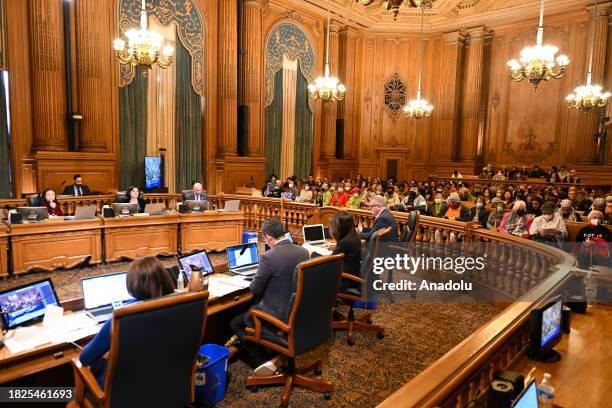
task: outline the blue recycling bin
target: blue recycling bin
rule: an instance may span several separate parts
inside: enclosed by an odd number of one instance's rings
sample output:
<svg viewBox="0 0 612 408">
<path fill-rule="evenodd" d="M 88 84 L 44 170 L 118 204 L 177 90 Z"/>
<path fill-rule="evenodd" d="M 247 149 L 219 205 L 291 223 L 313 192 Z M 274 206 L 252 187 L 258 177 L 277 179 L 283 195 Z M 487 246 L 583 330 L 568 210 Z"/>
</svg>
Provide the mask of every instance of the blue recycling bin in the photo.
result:
<svg viewBox="0 0 612 408">
<path fill-rule="evenodd" d="M 243 231 L 242 238 L 242 243 L 244 244 L 253 242 L 257 243 L 258 241 L 258 232 L 256 231 Z"/>
<path fill-rule="evenodd" d="M 226 385 L 228 358 L 230 349 L 214 344 L 203 344 L 199 350 L 199 354 L 208 358 L 208 362 L 204 365 L 197 367 L 195 377 L 195 390 L 197 402 L 211 405 L 215 405 L 224 399 Z"/>
<path fill-rule="evenodd" d="M 373 310 L 376 309 L 377 302 L 374 300 L 366 301 L 362 299 L 361 301 L 354 301 L 354 307 L 357 308 L 369 310 Z"/>
</svg>

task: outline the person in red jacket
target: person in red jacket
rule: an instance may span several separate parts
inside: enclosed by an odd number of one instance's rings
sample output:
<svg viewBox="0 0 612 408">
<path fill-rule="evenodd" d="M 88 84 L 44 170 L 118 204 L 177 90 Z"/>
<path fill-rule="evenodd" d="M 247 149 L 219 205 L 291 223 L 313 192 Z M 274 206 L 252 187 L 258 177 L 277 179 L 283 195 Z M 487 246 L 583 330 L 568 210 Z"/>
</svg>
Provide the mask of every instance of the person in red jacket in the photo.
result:
<svg viewBox="0 0 612 408">
<path fill-rule="evenodd" d="M 339 185 L 336 192 L 332 198 L 330 204 L 332 206 L 344 208 L 350 198 L 350 194 L 349 193 L 351 188 L 350 185 L 346 185 L 344 188 L 340 185 Z"/>
</svg>

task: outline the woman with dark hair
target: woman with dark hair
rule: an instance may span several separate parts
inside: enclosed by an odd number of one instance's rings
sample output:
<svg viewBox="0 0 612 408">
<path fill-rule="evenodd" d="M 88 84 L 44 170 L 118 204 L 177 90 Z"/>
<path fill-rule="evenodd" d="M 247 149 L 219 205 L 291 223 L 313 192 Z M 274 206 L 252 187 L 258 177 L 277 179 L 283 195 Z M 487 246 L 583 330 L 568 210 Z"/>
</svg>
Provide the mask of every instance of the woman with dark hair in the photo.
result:
<svg viewBox="0 0 612 408">
<path fill-rule="evenodd" d="M 143 213 L 145 209 L 146 205 L 146 203 L 144 199 L 140 197 L 140 192 L 138 188 L 139 187 L 131 186 L 126 191 L 126 196 L 130 204 L 137 204 L 139 213 Z"/>
<path fill-rule="evenodd" d="M 43 206 L 47 207 L 48 214 L 54 216 L 63 216 L 64 214 L 59 204 L 56 199 L 56 194 L 54 190 L 50 188 L 46 188 L 41 195 Z"/>
<path fill-rule="evenodd" d="M 338 254 L 342 253 L 345 255 L 343 263 L 344 272 L 355 276 L 360 277 L 361 253 L 361 243 L 356 231 L 352 214 L 343 212 L 337 215 L 331 220 L 330 229 L 330 234 L 337 244 L 332 254 Z M 349 284 L 343 280 L 342 286 L 345 287 Z"/>
<path fill-rule="evenodd" d="M 173 284 L 168 273 L 158 260 L 154 257 L 143 257 L 132 262 L 128 269 L 126 281 L 127 291 L 137 300 L 145 300 L 163 296 L 173 293 Z M 111 328 L 112 319 L 107 320 L 98 333 L 87 345 L 80 354 L 79 359 L 82 365 L 89 366 L 102 390 L 104 387 L 104 379 L 106 367 L 106 360 L 103 356 L 110 350 L 111 338 Z"/>
</svg>

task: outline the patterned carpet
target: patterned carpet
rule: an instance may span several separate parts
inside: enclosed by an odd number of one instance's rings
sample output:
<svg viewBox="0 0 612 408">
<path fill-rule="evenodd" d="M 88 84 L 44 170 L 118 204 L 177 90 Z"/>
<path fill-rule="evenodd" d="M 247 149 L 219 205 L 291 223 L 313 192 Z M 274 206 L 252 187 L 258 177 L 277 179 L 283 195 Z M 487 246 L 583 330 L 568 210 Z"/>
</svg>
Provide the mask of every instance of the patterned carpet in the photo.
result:
<svg viewBox="0 0 612 408">
<path fill-rule="evenodd" d="M 346 344 L 346 332 L 339 332 L 324 345 L 298 359 L 298 364 L 318 359 L 323 361 L 323 377 L 334 382 L 335 390 L 330 401 L 324 401 L 322 394 L 298 388 L 293 388 L 290 407 L 354 407 L 363 408 L 375 406 L 497 314 L 499 310 L 492 304 L 476 301 L 465 296 L 449 301 L 420 297 L 415 301 L 404 295 L 395 295 L 395 302 L 391 303 L 385 298 L 380 299 L 372 320 L 385 327 L 385 338 L 381 341 L 373 334 L 355 333 L 356 344 L 351 347 Z M 61 301 L 81 296 L 80 277 L 127 270 L 128 262 L 120 262 L 77 270 L 31 273 L 20 277 L 0 280 L 0 290 L 51 276 Z M 229 366 L 231 378 L 225 400 L 217 405 L 221 408 L 250 408 L 279 406 L 281 387 L 261 388 L 258 393 L 251 393 L 244 385 L 245 378 L 251 374 L 251 369 L 241 361 L 234 361 Z M 225 254 L 210 254 L 211 260 L 217 268 L 224 268 Z M 165 266 L 176 265 L 176 259 L 170 258 L 161 261 Z"/>
</svg>

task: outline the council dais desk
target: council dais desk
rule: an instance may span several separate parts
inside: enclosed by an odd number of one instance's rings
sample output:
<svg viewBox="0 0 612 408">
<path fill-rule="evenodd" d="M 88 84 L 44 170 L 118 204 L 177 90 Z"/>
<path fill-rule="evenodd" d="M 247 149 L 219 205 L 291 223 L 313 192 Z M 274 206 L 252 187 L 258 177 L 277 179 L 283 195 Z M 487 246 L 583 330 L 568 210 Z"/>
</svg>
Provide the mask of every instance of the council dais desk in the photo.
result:
<svg viewBox="0 0 612 408">
<path fill-rule="evenodd" d="M 101 248 L 101 235 L 102 223 L 101 219 L 64 221 L 62 218 L 57 220 L 49 220 L 41 223 L 21 224 L 13 224 L 10 228 L 10 235 L 12 250 L 13 274 L 21 274 L 33 269 L 51 270 L 61 268 L 70 268 L 76 266 L 89 256 L 92 264 L 100 263 L 102 259 Z M 2 241 L 6 237 L 0 237 L 0 245 L 7 245 Z"/>
<path fill-rule="evenodd" d="M 0 277 L 8 276 L 8 253 L 9 231 L 7 226 L 0 223 Z"/>
<path fill-rule="evenodd" d="M 205 250 L 222 251 L 229 246 L 241 243 L 244 223 L 244 216 L 242 212 L 230 212 L 206 211 L 202 213 L 180 214 L 181 232 L 180 249 L 181 253 L 189 253 L 198 250 Z"/>
<path fill-rule="evenodd" d="M 179 219 L 177 214 L 167 214 L 169 215 L 150 216 L 116 217 L 103 219 L 105 243 L 105 258 L 107 262 L 119 260 L 123 258 L 134 259 L 144 256 L 153 256 L 162 255 L 169 256 L 176 255 L 178 251 L 178 229 Z"/>
</svg>

